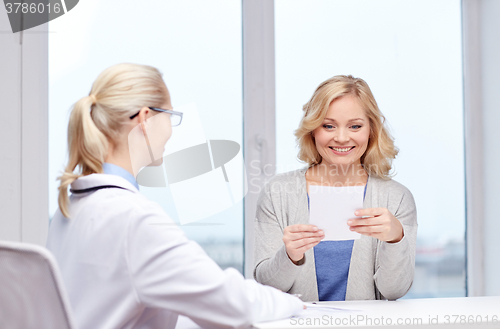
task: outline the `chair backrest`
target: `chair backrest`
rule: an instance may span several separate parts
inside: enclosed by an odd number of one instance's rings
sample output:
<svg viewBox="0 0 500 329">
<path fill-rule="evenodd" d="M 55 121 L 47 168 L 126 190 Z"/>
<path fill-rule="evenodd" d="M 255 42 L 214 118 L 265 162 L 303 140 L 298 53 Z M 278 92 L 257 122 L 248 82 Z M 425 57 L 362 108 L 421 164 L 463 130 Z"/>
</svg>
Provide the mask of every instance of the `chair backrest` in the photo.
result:
<svg viewBox="0 0 500 329">
<path fill-rule="evenodd" d="M 61 277 L 55 259 L 47 249 L 33 244 L 0 241 L 0 328 L 11 329 L 23 329 L 30 328 L 71 329 L 75 328 L 68 299 L 64 290 Z"/>
</svg>

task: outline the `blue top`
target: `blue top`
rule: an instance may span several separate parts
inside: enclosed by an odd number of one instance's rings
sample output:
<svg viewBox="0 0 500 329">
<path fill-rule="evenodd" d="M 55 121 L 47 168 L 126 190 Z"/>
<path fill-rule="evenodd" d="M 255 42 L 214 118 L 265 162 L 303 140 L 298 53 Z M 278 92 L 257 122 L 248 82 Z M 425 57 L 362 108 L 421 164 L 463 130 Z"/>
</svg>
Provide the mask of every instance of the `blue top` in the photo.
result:
<svg viewBox="0 0 500 329">
<path fill-rule="evenodd" d="M 132 184 L 139 190 L 139 186 L 134 176 L 129 172 L 120 166 L 109 163 L 104 163 L 103 166 L 103 170 L 104 174 L 110 174 L 119 176 L 126 179 L 128 181 Z"/>
<path fill-rule="evenodd" d="M 354 240 L 345 240 L 343 241 L 322 241 L 313 248 L 315 261 L 319 301 L 345 301 L 348 276 Z M 366 194 L 366 186 L 365 184 L 364 197 Z M 309 197 L 307 194 L 308 200 L 309 207 Z"/>
</svg>

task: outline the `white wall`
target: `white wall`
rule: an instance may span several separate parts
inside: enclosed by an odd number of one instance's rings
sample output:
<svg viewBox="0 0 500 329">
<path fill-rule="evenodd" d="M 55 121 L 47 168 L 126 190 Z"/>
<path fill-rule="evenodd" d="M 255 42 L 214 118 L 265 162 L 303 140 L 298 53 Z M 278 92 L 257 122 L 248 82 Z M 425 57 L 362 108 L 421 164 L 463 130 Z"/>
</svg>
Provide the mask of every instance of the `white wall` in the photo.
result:
<svg viewBox="0 0 500 329">
<path fill-rule="evenodd" d="M 21 159 L 20 155 L 21 141 L 20 137 L 21 127 L 21 54 L 20 33 L 12 34 L 7 14 L 4 6 L 0 6 L 0 105 L 3 122 L 0 132 L 0 167 L 2 174 L 0 181 L 0 240 L 21 241 L 21 210 L 19 206 L 21 198 Z"/>
<path fill-rule="evenodd" d="M 48 105 L 47 28 L 46 24 L 26 31 L 12 34 L 6 11 L 4 6 L 0 6 L 0 105 L 2 117 L 2 126 L 0 130 L 0 167 L 2 174 L 0 182 L 0 240 L 22 241 L 44 245 L 48 230 L 48 199 L 47 195 L 48 165 Z"/>
<path fill-rule="evenodd" d="M 484 186 L 484 268 L 485 272 L 484 281 L 485 295 L 500 295 L 500 243 L 498 239 L 500 232 L 500 216 L 499 211 L 500 197 L 500 153 L 500 40 L 498 36 L 500 32 L 500 0 L 482 0 L 480 25 L 481 37 L 481 57 L 483 122 L 483 148 L 484 160 L 483 164 Z"/>
</svg>

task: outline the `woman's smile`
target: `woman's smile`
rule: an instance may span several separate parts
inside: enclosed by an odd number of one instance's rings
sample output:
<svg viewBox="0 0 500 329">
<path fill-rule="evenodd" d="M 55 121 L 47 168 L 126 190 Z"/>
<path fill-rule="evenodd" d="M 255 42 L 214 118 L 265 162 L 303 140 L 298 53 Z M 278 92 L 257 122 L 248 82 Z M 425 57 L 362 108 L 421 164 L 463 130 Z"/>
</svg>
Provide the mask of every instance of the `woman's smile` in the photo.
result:
<svg viewBox="0 0 500 329">
<path fill-rule="evenodd" d="M 341 147 L 329 146 L 333 153 L 337 155 L 341 155 L 341 156 L 349 154 L 354 150 L 355 146 Z"/>
</svg>

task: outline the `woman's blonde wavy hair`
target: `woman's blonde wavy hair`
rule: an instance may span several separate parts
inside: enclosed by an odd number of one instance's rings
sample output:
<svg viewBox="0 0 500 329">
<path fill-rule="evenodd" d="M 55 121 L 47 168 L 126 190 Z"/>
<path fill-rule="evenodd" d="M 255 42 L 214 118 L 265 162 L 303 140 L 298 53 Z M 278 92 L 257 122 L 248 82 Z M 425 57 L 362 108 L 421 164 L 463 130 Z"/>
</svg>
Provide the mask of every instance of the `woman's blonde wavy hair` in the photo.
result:
<svg viewBox="0 0 500 329">
<path fill-rule="evenodd" d="M 130 120 L 130 116 L 136 113 L 145 106 L 159 107 L 169 101 L 169 96 L 160 72 L 154 67 L 136 64 L 123 63 L 112 66 L 103 71 L 93 83 L 89 96 L 84 97 L 74 104 L 70 116 L 68 128 L 68 141 L 69 161 L 62 175 L 57 178 L 60 182 L 58 202 L 60 210 L 65 217 L 69 218 L 68 201 L 68 186 L 78 178 L 90 174 L 103 172 L 102 166 L 108 153 L 109 142 L 120 144 L 119 137 L 122 133 L 121 129 L 124 123 Z M 73 172 L 78 165 L 78 173 Z"/>
<path fill-rule="evenodd" d="M 297 143 L 299 147 L 298 159 L 307 163 L 311 166 L 321 163 L 322 159 L 316 148 L 312 131 L 319 127 L 322 123 L 328 111 L 330 105 L 334 100 L 346 95 L 351 95 L 355 96 L 365 111 L 370 123 L 370 135 L 367 149 L 361 158 L 361 163 L 369 175 L 374 175 L 384 179 L 389 179 L 391 176 L 390 171 L 392 167 L 392 161 L 400 151 L 394 146 L 394 141 L 385 125 L 385 118 L 382 114 L 368 85 L 363 79 L 355 78 L 350 75 L 337 75 L 325 81 L 318 86 L 310 100 L 303 107 L 304 114 L 298 128 L 295 132 Z"/>
</svg>

